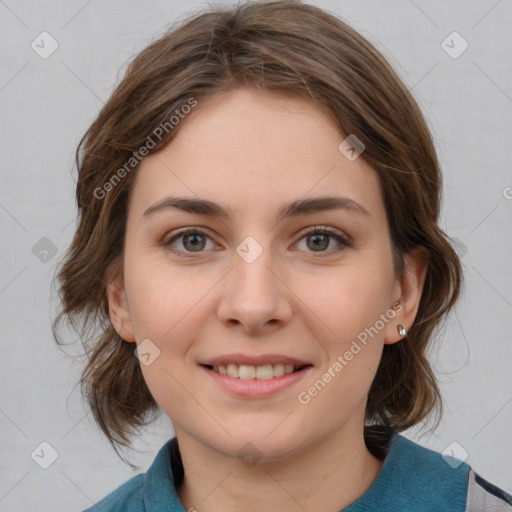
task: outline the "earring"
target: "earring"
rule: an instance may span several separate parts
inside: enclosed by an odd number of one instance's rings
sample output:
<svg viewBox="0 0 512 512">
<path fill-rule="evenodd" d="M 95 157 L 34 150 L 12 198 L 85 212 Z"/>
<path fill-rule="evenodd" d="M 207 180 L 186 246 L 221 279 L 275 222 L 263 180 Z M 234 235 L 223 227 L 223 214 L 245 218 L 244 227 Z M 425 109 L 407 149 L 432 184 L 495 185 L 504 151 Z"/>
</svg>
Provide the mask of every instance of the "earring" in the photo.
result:
<svg viewBox="0 0 512 512">
<path fill-rule="evenodd" d="M 398 331 L 401 336 L 405 336 L 407 335 L 407 331 L 403 325 L 399 324 L 397 327 Z"/>
</svg>

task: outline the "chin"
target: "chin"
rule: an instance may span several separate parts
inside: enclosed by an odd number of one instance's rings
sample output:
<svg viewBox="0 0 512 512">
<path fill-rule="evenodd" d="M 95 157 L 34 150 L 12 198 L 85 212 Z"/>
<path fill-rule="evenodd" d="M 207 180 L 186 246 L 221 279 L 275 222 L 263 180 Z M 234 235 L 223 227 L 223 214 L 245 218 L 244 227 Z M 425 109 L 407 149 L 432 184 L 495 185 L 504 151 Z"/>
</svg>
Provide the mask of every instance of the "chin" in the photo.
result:
<svg viewBox="0 0 512 512">
<path fill-rule="evenodd" d="M 302 438 L 303 433 L 296 429 L 285 428 L 278 423 L 282 418 L 278 421 L 274 422 L 272 428 L 264 428 L 256 424 L 249 427 L 234 429 L 227 429 L 233 437 L 225 435 L 220 439 L 216 437 L 210 440 L 213 447 L 226 455 L 240 459 L 241 461 L 248 460 L 264 462 L 273 462 L 287 459 L 297 454 L 304 442 Z"/>
</svg>

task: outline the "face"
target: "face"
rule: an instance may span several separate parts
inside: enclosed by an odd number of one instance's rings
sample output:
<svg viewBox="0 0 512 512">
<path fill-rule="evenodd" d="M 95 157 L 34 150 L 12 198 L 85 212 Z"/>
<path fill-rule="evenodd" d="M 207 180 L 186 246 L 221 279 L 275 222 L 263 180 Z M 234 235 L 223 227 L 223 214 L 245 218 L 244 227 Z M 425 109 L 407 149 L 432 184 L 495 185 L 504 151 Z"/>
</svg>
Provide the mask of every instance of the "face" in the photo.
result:
<svg viewBox="0 0 512 512">
<path fill-rule="evenodd" d="M 124 282 L 112 282 L 108 289 L 112 322 L 123 340 L 138 344 L 142 371 L 153 397 L 172 421 L 179 438 L 181 433 L 220 453 L 233 456 L 249 441 L 256 446 L 261 457 L 276 460 L 296 455 L 342 432 L 360 437 L 368 392 L 378 366 L 384 344 L 399 342 L 398 323 L 410 328 L 417 311 L 425 269 L 415 260 L 406 260 L 407 277 L 399 280 L 394 272 L 388 223 L 376 173 L 362 157 L 350 161 L 338 148 L 344 138 L 324 114 L 302 99 L 267 95 L 242 89 L 218 96 L 200 105 L 182 121 L 174 140 L 162 151 L 143 159 L 130 198 L 125 243 Z"/>
</svg>

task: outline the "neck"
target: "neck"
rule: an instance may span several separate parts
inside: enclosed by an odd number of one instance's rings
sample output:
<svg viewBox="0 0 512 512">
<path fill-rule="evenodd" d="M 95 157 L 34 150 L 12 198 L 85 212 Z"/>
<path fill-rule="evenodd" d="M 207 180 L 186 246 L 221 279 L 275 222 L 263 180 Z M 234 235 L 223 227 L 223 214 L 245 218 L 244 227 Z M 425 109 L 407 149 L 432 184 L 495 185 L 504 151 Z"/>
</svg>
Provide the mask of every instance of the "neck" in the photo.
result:
<svg viewBox="0 0 512 512">
<path fill-rule="evenodd" d="M 264 510 L 296 511 L 303 510 L 321 510 L 327 512 L 336 512 L 352 503 L 365 493 L 377 477 L 384 463 L 372 455 L 366 448 L 362 432 L 341 430 L 293 458 L 277 461 L 259 461 L 254 466 L 246 467 L 241 461 L 200 444 L 184 432 L 176 428 L 185 474 L 182 484 L 176 491 L 186 510 L 196 510 L 212 512 L 233 512 L 241 510 L 249 512 Z"/>
</svg>

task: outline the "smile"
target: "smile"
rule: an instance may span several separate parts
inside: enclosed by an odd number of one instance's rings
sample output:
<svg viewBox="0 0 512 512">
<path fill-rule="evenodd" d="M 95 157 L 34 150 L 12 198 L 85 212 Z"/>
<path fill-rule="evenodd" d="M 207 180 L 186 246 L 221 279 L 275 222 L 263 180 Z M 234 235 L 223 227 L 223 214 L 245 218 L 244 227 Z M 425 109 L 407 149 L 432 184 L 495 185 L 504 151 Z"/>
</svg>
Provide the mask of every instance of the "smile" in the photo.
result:
<svg viewBox="0 0 512 512">
<path fill-rule="evenodd" d="M 253 361 L 240 361 L 243 357 L 238 358 L 240 364 L 230 363 L 230 359 L 223 357 L 221 361 L 208 361 L 209 364 L 203 363 L 199 365 L 213 384 L 219 387 L 230 395 L 246 399 L 260 399 L 270 397 L 295 385 L 314 371 L 313 365 L 302 361 L 289 362 L 289 358 L 281 358 L 287 361 L 273 364 L 267 361 L 256 361 L 260 364 L 246 364 Z"/>
<path fill-rule="evenodd" d="M 260 366 L 229 363 L 226 365 L 206 365 L 204 366 L 216 373 L 243 380 L 250 380 L 254 379 L 261 380 L 268 380 L 299 371 L 306 367 L 311 365 L 276 364 L 272 364 L 258 365 Z"/>
</svg>

